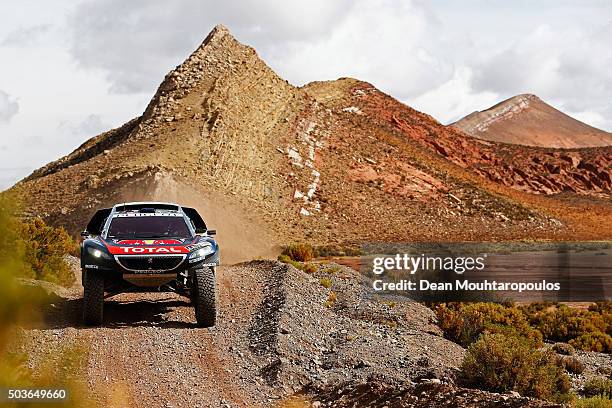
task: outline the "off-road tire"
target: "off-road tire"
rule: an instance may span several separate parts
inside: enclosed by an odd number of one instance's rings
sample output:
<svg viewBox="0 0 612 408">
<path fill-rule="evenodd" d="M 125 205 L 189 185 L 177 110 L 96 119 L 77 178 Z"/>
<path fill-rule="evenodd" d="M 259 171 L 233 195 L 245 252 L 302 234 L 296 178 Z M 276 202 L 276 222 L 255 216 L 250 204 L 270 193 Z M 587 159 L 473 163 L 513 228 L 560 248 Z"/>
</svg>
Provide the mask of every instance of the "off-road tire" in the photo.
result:
<svg viewBox="0 0 612 408">
<path fill-rule="evenodd" d="M 83 283 L 84 288 L 83 303 L 83 320 L 86 325 L 95 326 L 100 325 L 103 320 L 104 292 L 104 278 L 100 273 L 85 273 L 86 277 Z"/>
<path fill-rule="evenodd" d="M 216 285 L 214 272 L 211 268 L 205 267 L 204 268 L 195 270 L 194 275 L 192 303 L 194 304 L 196 320 L 199 327 L 211 327 L 215 325 L 216 317 Z"/>
</svg>

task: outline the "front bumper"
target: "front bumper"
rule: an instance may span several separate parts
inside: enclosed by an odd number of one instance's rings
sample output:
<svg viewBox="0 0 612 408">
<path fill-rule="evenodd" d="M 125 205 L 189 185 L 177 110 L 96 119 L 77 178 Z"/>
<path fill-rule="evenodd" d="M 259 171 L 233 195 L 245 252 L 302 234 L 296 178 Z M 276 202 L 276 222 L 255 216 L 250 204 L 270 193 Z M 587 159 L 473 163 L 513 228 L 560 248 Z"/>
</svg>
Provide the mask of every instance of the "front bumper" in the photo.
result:
<svg viewBox="0 0 612 408">
<path fill-rule="evenodd" d="M 117 255 L 97 258 L 90 256 L 81 259 L 84 273 L 101 273 L 105 275 L 105 281 L 110 284 L 126 281 L 136 286 L 153 287 L 164 285 L 178 279 L 184 279 L 191 275 L 192 271 L 204 267 L 217 267 L 220 261 L 219 252 L 215 252 L 196 262 L 190 262 L 188 254 L 158 255 L 159 254 Z"/>
</svg>

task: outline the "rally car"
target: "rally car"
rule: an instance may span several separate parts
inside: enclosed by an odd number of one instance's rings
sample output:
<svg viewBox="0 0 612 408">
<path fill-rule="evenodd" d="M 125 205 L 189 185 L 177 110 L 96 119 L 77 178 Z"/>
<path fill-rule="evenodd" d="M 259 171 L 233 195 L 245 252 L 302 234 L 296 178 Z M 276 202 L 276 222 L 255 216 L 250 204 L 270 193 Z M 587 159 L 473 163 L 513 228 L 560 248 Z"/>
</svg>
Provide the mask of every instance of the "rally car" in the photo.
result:
<svg viewBox="0 0 612 408">
<path fill-rule="evenodd" d="M 205 222 L 195 209 L 170 203 L 148 202 L 120 203 L 111 208 L 100 209 L 94 214 L 82 235 L 84 240 L 81 246 L 82 283 L 84 288 L 83 305 L 84 322 L 88 325 L 100 325 L 103 320 L 104 299 L 119 293 L 141 291 L 173 291 L 189 297 L 194 305 L 197 324 L 202 327 L 214 327 L 216 316 L 216 269 L 220 261 L 219 246 L 213 237 L 217 231 L 207 229 Z"/>
</svg>

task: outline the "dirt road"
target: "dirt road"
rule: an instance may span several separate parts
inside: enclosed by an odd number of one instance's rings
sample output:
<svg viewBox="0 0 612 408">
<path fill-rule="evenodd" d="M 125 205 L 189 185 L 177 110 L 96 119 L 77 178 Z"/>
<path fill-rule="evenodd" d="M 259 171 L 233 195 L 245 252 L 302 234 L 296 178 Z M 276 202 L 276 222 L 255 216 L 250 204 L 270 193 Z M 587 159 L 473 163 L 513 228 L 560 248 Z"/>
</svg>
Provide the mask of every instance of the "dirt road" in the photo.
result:
<svg viewBox="0 0 612 408">
<path fill-rule="evenodd" d="M 81 291 L 76 287 L 67 299 L 47 314 L 45 322 L 25 331 L 24 336 L 26 345 L 35 360 L 42 344 L 47 354 L 70 345 L 83 346 L 87 353 L 86 370 L 88 382 L 92 390 L 117 389 L 124 394 L 132 407 L 178 407 L 255 406 L 264 402 L 251 392 L 257 386 L 255 377 L 244 377 L 244 371 L 235 368 L 245 363 L 234 361 L 241 356 L 234 351 L 239 338 L 247 338 L 251 311 L 260 302 L 261 284 L 244 266 L 220 267 L 218 276 L 220 309 L 217 326 L 211 329 L 196 328 L 194 313 L 188 299 L 172 293 L 122 294 L 107 300 L 105 307 L 105 324 L 98 328 L 82 327 L 80 316 Z"/>
</svg>

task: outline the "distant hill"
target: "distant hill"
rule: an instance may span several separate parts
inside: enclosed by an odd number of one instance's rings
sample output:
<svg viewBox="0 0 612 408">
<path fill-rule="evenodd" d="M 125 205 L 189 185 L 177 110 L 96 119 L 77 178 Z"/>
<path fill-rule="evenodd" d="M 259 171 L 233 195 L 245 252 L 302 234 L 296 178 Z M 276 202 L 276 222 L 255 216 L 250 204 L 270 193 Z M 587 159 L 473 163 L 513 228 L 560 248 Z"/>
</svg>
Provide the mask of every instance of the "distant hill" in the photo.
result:
<svg viewBox="0 0 612 408">
<path fill-rule="evenodd" d="M 513 97 L 499 103 L 486 110 L 473 113 L 450 125 L 480 139 L 506 143 L 553 148 L 574 148 L 604 146 L 612 146 L 612 134 L 588 125 L 571 117 L 549 105 L 533 94 L 521 94 Z"/>
</svg>

